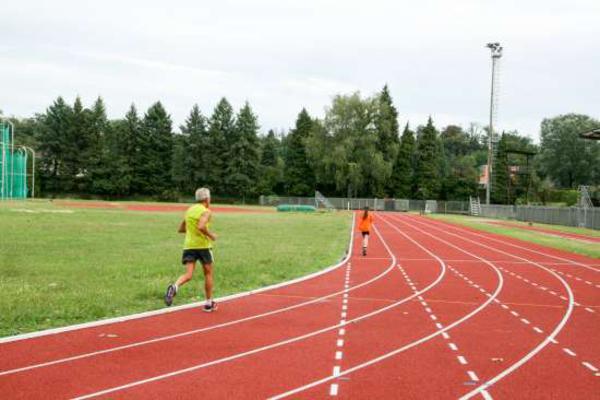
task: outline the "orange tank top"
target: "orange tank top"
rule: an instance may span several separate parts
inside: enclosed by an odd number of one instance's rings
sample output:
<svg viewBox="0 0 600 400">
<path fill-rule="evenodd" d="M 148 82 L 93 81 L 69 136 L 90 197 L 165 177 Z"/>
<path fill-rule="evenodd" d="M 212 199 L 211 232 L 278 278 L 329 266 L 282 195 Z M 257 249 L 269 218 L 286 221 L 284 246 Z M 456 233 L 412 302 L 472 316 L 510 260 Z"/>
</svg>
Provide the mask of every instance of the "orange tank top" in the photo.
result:
<svg viewBox="0 0 600 400">
<path fill-rule="evenodd" d="M 371 225 L 373 221 L 373 217 L 371 213 L 369 213 L 366 218 L 363 218 L 362 213 L 360 217 L 359 230 L 362 232 L 366 232 L 370 231 Z"/>
</svg>

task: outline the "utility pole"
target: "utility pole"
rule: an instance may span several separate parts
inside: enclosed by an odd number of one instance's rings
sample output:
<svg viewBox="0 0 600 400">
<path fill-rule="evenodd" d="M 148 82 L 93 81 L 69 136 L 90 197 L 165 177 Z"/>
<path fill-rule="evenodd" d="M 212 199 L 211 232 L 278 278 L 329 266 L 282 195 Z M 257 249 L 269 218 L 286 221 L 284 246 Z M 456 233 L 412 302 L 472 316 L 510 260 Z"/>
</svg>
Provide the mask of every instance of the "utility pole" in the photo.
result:
<svg viewBox="0 0 600 400">
<path fill-rule="evenodd" d="M 486 204 L 490 205 L 490 198 L 492 182 L 492 168 L 494 153 L 494 133 L 493 126 L 496 113 L 497 103 L 497 91 L 496 87 L 497 83 L 497 63 L 501 57 L 503 48 L 497 41 L 493 43 L 489 43 L 485 46 L 491 50 L 492 64 L 491 89 L 490 104 L 489 129 L 488 134 L 488 148 L 487 171 L 486 200 Z"/>
</svg>

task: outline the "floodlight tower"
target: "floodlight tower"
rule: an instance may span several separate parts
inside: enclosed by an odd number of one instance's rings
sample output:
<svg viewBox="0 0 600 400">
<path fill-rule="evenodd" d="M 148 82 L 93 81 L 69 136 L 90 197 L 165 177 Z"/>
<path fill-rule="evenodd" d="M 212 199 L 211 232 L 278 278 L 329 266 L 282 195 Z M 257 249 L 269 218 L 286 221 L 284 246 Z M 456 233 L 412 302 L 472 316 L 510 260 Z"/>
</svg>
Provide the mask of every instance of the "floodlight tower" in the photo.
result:
<svg viewBox="0 0 600 400">
<path fill-rule="evenodd" d="M 488 148 L 487 171 L 486 200 L 486 204 L 490 205 L 490 199 L 492 180 L 492 168 L 494 152 L 494 132 L 493 127 L 497 111 L 497 87 L 498 81 L 497 77 L 499 68 L 497 64 L 502 55 L 503 47 L 497 42 L 489 43 L 485 46 L 491 50 L 492 64 L 491 86 L 489 126 L 488 137 Z"/>
</svg>

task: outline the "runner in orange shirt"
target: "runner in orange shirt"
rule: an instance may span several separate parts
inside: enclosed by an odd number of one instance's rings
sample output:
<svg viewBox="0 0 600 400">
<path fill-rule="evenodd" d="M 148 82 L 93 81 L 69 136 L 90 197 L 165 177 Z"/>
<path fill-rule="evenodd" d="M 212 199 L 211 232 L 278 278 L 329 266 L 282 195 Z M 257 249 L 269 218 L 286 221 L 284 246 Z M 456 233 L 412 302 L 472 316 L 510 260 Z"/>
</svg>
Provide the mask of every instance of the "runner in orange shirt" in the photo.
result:
<svg viewBox="0 0 600 400">
<path fill-rule="evenodd" d="M 370 233 L 370 229 L 373 222 L 373 215 L 369 213 L 369 206 L 364 207 L 362 216 L 360 216 L 359 229 L 362 235 L 363 239 L 363 244 L 362 255 L 365 256 L 367 255 L 367 250 L 369 237 Z"/>
</svg>

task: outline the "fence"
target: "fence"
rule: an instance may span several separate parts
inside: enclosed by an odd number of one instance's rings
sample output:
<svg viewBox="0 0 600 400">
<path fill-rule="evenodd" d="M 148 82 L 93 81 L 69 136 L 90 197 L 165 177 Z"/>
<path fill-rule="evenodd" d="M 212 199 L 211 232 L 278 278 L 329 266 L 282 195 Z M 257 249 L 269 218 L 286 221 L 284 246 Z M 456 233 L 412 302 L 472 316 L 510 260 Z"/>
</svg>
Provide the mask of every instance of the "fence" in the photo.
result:
<svg viewBox="0 0 600 400">
<path fill-rule="evenodd" d="M 557 207 L 490 205 L 481 204 L 481 216 L 489 218 L 511 219 L 521 221 L 570 226 L 579 226 L 594 229 L 600 229 L 600 208 Z M 444 201 L 397 199 L 337 198 L 327 198 L 336 209 L 347 209 L 354 210 L 361 209 L 366 206 L 373 210 L 384 211 L 416 211 L 421 212 L 426 210 L 446 214 L 470 214 L 470 204 L 466 201 Z M 261 196 L 258 204 L 265 206 L 269 205 L 276 206 L 282 204 L 293 204 L 319 206 L 314 197 L 295 197 Z"/>
</svg>

